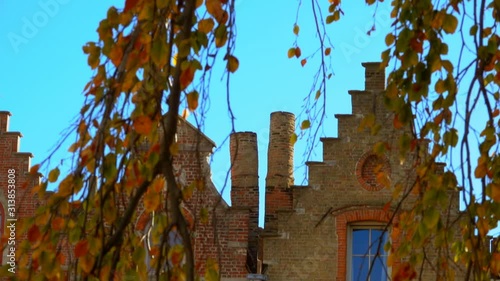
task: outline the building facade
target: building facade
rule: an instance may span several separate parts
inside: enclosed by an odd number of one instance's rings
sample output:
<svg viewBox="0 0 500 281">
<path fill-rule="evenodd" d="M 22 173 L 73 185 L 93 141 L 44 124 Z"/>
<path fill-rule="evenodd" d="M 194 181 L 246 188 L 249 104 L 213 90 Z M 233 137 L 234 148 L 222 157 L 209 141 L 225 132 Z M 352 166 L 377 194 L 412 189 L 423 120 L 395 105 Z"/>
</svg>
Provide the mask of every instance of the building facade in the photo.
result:
<svg viewBox="0 0 500 281">
<path fill-rule="evenodd" d="M 308 162 L 308 186 L 294 185 L 293 170 L 293 146 L 290 141 L 295 129 L 295 116 L 289 112 L 271 113 L 266 182 L 265 223 L 263 230 L 258 227 L 259 197 L 257 135 L 252 132 L 241 132 L 230 135 L 231 187 L 231 207 L 224 201 L 211 181 L 209 158 L 215 146 L 214 142 L 185 120 L 179 120 L 177 139 L 179 150 L 175 163 L 177 178 L 187 184 L 201 179 L 205 184 L 204 192 L 195 191 L 184 207 L 192 216 L 192 230 L 197 272 L 202 275 L 207 260 L 213 259 L 219 264 L 221 280 L 230 281 L 257 280 L 295 281 L 304 280 L 366 280 L 369 273 L 372 280 L 389 280 L 392 268 L 386 264 L 388 253 L 383 250 L 383 244 L 390 237 L 387 225 L 394 217 L 387 205 L 393 195 L 379 177 L 380 171 L 394 182 L 412 177 L 412 165 L 400 163 L 397 153 L 380 155 L 373 152 L 373 145 L 382 140 L 395 147 L 402 131 L 392 128 L 393 117 L 384 107 L 381 93 L 385 88 L 385 72 L 379 69 L 379 63 L 365 63 L 365 91 L 349 91 L 352 102 L 352 114 L 335 114 L 338 121 L 338 137 L 321 139 L 323 146 L 323 160 L 316 162 Z M 29 176 L 31 154 L 19 152 L 20 133 L 8 131 L 10 113 L 2 111 L 0 115 L 0 228 L 4 234 L 2 264 L 9 261 L 8 232 L 9 207 L 10 179 L 15 177 L 15 214 L 18 219 L 31 216 L 41 201 L 29 191 L 39 181 Z M 368 130 L 359 130 L 359 124 L 366 114 L 371 114 L 383 125 L 377 135 L 372 135 Z M 149 217 L 138 214 L 137 229 L 144 232 L 148 226 Z M 198 217 L 202 208 L 209 210 L 207 223 Z"/>
</svg>

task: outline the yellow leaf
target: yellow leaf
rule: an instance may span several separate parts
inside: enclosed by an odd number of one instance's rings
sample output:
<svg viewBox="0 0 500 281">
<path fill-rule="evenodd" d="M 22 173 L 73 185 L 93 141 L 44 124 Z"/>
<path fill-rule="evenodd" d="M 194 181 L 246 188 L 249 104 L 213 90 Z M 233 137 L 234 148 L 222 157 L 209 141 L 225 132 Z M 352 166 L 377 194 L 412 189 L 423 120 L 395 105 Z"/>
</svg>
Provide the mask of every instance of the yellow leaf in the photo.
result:
<svg viewBox="0 0 500 281">
<path fill-rule="evenodd" d="M 300 30 L 299 26 L 296 24 L 295 24 L 293 28 L 293 33 L 296 35 L 298 35 Z"/>
<path fill-rule="evenodd" d="M 310 128 L 310 122 L 309 120 L 306 120 L 302 121 L 300 128 L 302 130 L 304 130 Z"/>
<path fill-rule="evenodd" d="M 49 180 L 49 182 L 53 182 L 57 181 L 58 178 L 60 174 L 60 170 L 57 168 L 55 168 L 49 172 L 48 182 Z"/>
<path fill-rule="evenodd" d="M 291 48 L 289 49 L 287 54 L 288 58 L 291 58 L 295 56 L 295 48 Z"/>
<path fill-rule="evenodd" d="M 199 21 L 198 24 L 198 30 L 203 33 L 207 34 L 208 33 L 212 30 L 214 26 L 214 22 L 212 18 L 207 18 L 209 19 L 204 19 Z"/>
<path fill-rule="evenodd" d="M 189 114 L 189 110 L 187 109 L 183 109 L 182 116 L 182 118 L 186 120 L 188 118 Z"/>
<path fill-rule="evenodd" d="M 178 155 L 179 151 L 179 144 L 177 142 L 173 142 L 175 143 L 172 143 L 169 149 L 171 154 L 171 155 L 175 156 Z"/>
<path fill-rule="evenodd" d="M 296 142 L 298 137 L 297 134 L 294 133 L 290 138 L 290 144 L 293 146 Z"/>
<path fill-rule="evenodd" d="M 79 266 L 82 270 L 83 272 L 88 273 L 92 270 L 95 260 L 95 258 L 91 255 L 85 255 L 80 258 L 79 259 Z"/>
<path fill-rule="evenodd" d="M 228 70 L 232 73 L 233 73 L 237 70 L 239 66 L 239 62 L 237 58 L 231 55 L 230 55 L 228 59 L 227 66 Z"/>
<path fill-rule="evenodd" d="M 206 264 L 205 276 L 204 276 L 206 281 L 218 281 L 219 279 L 219 267 L 215 260 L 211 258 L 208 258 Z"/>
</svg>

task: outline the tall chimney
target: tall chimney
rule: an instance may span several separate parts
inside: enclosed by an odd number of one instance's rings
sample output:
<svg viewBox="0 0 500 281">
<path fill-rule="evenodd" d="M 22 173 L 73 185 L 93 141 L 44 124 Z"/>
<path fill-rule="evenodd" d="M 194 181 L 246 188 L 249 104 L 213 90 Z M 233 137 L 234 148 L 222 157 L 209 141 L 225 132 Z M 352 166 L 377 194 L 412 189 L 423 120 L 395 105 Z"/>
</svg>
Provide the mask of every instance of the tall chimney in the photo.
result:
<svg viewBox="0 0 500 281">
<path fill-rule="evenodd" d="M 365 69 L 365 90 L 377 92 L 385 90 L 385 68 L 381 67 L 381 62 L 366 62 L 361 64 Z"/>
<path fill-rule="evenodd" d="M 249 208 L 249 218 L 247 264 L 252 272 L 256 272 L 257 268 L 258 237 L 259 199 L 258 172 L 258 159 L 257 136 L 254 132 L 241 132 L 230 135 L 230 155 L 232 163 L 231 170 L 231 180 L 232 184 L 231 191 L 231 196 L 232 206 L 238 208 Z"/>
<path fill-rule="evenodd" d="M 11 115 L 11 113 L 7 111 L 0 111 L 0 133 L 3 132 L 7 132 L 9 128 L 9 118 Z"/>
<path fill-rule="evenodd" d="M 293 146 L 291 143 L 291 138 L 294 133 L 295 125 L 295 117 L 292 113 L 286 112 L 275 112 L 271 114 L 268 154 L 268 170 L 266 178 L 266 214 L 265 216 L 266 228 L 272 228 L 272 222 L 276 217 L 276 212 L 280 210 L 292 210 L 292 193 L 289 187 L 294 184 L 293 171 Z"/>
</svg>

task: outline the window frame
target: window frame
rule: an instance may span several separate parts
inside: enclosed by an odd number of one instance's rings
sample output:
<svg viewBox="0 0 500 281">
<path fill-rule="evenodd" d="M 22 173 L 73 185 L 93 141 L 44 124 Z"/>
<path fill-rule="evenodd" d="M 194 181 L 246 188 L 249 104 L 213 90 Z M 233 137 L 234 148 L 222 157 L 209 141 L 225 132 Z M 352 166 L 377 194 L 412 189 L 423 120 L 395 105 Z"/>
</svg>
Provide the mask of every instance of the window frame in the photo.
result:
<svg viewBox="0 0 500 281">
<path fill-rule="evenodd" d="M 346 274 L 347 272 L 346 280 L 352 281 L 354 276 L 351 276 L 352 271 L 353 247 L 353 230 L 357 229 L 376 230 L 385 230 L 386 235 L 388 240 L 390 239 L 390 231 L 387 227 L 387 224 L 375 221 L 364 221 L 358 222 L 349 223 L 347 227 L 347 238 Z M 386 272 L 387 280 L 390 280 L 391 273 L 391 269 L 390 265 L 385 267 Z M 387 259 L 389 252 L 385 253 L 385 262 L 387 266 Z M 374 247 L 378 247 L 378 245 L 371 243 L 370 248 Z M 385 244 L 385 242 L 383 246 L 381 244 L 382 250 Z M 371 281 L 371 277 L 368 279 Z M 360 281 L 365 281 L 364 279 Z M 376 257 L 376 255 L 373 256 Z"/>
</svg>

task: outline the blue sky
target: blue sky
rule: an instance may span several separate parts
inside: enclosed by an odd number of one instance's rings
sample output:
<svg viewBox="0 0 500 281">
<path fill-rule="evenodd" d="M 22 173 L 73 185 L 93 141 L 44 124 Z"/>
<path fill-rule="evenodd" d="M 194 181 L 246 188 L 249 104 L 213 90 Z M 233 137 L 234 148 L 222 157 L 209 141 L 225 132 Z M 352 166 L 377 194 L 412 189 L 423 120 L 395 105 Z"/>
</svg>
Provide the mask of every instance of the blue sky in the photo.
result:
<svg viewBox="0 0 500 281">
<path fill-rule="evenodd" d="M 33 164 L 43 161 L 78 113 L 83 101 L 82 89 L 92 75 L 81 48 L 86 42 L 97 39 L 96 28 L 110 6 L 123 7 L 125 1 L 27 0 L 0 0 L 0 109 L 12 112 L 10 131 L 22 131 L 21 151 L 34 153 Z M 297 114 L 301 111 L 304 98 L 311 88 L 317 66 L 312 59 L 302 68 L 299 59 L 287 59 L 287 51 L 293 44 L 295 36 L 292 32 L 299 1 L 236 0 L 237 37 L 235 54 L 241 63 L 239 69 L 231 78 L 231 101 L 236 117 L 236 131 L 255 131 L 258 135 L 260 185 L 263 196 L 266 168 L 270 113 L 276 111 L 287 111 Z M 327 118 L 323 125 L 322 136 L 337 136 L 335 113 L 350 113 L 350 97 L 347 90 L 364 88 L 364 69 L 361 62 L 379 60 L 381 51 L 385 49 L 384 39 L 391 23 L 387 2 L 378 8 L 377 16 L 373 18 L 373 10 L 361 1 L 354 2 L 348 1 L 342 5 L 345 15 L 341 21 L 328 26 L 329 34 L 335 48 L 332 52 L 334 75 L 327 84 Z M 230 124 L 226 108 L 225 93 L 225 83 L 219 79 L 223 76 L 221 71 L 214 73 L 211 90 L 210 107 L 203 130 L 221 149 L 214 156 L 212 168 L 213 180 L 218 189 L 222 187 L 229 165 L 228 144 L 221 144 L 230 132 Z M 298 22 L 301 29 L 298 40 L 303 58 L 318 49 L 309 1 L 303 1 Z M 305 146 L 305 140 L 299 140 L 295 148 L 296 184 L 301 184 L 305 173 L 302 156 Z M 52 160 L 51 166 L 58 164 L 60 159 L 70 156 L 63 147 Z M 315 151 L 312 160 L 321 161 L 321 145 Z M 377 30 L 369 36 L 365 34 L 375 22 Z M 228 201 L 229 189 L 224 191 L 224 197 Z"/>
</svg>

